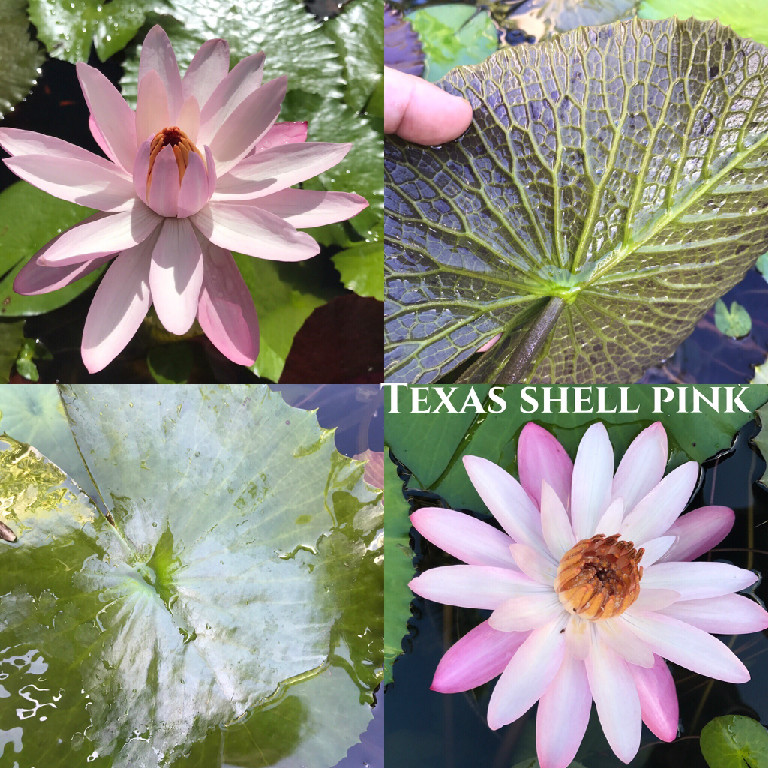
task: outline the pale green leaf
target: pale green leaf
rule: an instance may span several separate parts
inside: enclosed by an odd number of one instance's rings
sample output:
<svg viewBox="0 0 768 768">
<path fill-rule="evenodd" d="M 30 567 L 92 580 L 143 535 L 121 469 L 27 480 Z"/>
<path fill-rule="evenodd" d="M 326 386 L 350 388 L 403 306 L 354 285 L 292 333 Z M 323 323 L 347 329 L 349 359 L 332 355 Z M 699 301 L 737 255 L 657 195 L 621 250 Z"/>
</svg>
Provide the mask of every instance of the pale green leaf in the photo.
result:
<svg viewBox="0 0 768 768">
<path fill-rule="evenodd" d="M 722 333 L 734 339 L 742 338 L 750 333 L 752 326 L 752 321 L 748 311 L 736 301 L 732 302 L 729 309 L 722 300 L 717 300 L 715 307 L 715 321 L 717 329 Z"/>
<path fill-rule="evenodd" d="M 3 75 L 0 79 L 0 118 L 28 94 L 37 81 L 43 61 L 43 54 L 38 44 L 29 38 L 29 25 L 26 13 L 26 0 L 5 0 L 0 9 L 0 71 Z"/>
<path fill-rule="evenodd" d="M 368 296 L 383 301 L 383 247 L 381 241 L 354 243 L 348 248 L 335 254 L 332 258 L 338 272 L 345 287 L 362 296 Z"/>
<path fill-rule="evenodd" d="M 758 258 L 756 265 L 757 268 L 763 276 L 765 278 L 768 280 L 768 253 L 765 253 Z"/>
<path fill-rule="evenodd" d="M 764 363 L 755 366 L 755 374 L 753 378 L 749 383 L 756 384 L 768 384 L 768 358 Z"/>
<path fill-rule="evenodd" d="M 768 236 L 768 122 L 768 50 L 713 22 L 634 21 L 577 30 L 542 43 L 501 50 L 481 65 L 456 69 L 440 83 L 447 90 L 470 98 L 475 120 L 462 138 L 437 148 L 409 145 L 396 139 L 386 141 L 387 223 L 385 230 L 387 314 L 385 349 L 387 377 L 392 381 L 428 382 L 446 375 L 499 333 L 502 338 L 461 376 L 466 381 L 610 382 L 635 380 L 649 367 L 670 356 L 700 318 L 765 253 Z"/>
<path fill-rule="evenodd" d="M 768 465 L 768 405 L 765 405 L 757 410 L 757 415 L 761 428 L 759 433 L 752 441 L 759 450 L 764 460 Z M 760 483 L 768 489 L 768 466 L 760 479 Z"/>
<path fill-rule="evenodd" d="M 715 718 L 705 725 L 701 733 L 700 745 L 703 756 L 710 768 L 763 768 L 768 762 L 768 732 L 759 722 L 749 717 L 741 716 L 725 716 Z"/>
</svg>

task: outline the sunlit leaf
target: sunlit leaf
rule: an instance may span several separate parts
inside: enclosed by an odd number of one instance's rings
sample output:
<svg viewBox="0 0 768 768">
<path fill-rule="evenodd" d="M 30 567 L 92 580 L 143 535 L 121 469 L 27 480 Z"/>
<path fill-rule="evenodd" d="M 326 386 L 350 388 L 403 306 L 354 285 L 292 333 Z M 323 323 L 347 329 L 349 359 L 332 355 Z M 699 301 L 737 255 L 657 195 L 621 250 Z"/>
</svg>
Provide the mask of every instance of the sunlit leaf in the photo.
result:
<svg viewBox="0 0 768 768">
<path fill-rule="evenodd" d="M 752 325 L 752 320 L 747 310 L 736 301 L 732 302 L 730 308 L 721 300 L 718 300 L 715 307 L 715 322 L 717 327 L 720 332 L 728 336 L 736 339 L 744 337 L 751 331 Z"/>
<path fill-rule="evenodd" d="M 26 13 L 26 0 L 5 0 L 0 10 L 0 71 L 3 75 L 0 79 L 0 118 L 28 94 L 37 81 L 43 61 L 43 55 L 39 45 L 30 39 L 28 19 Z"/>
<path fill-rule="evenodd" d="M 461 376 L 466 381 L 631 381 L 672 353 L 714 301 L 734 285 L 765 251 L 768 238 L 768 117 L 768 50 L 713 23 L 668 21 L 622 22 L 603 27 L 578 29 L 547 42 L 500 51 L 482 65 L 456 69 L 441 83 L 447 90 L 467 96 L 474 106 L 474 122 L 461 138 L 436 149 L 387 140 L 386 284 L 388 297 L 386 342 L 387 376 L 393 381 L 428 382 L 448 374 L 498 333 L 503 338 Z"/>
<path fill-rule="evenodd" d="M 757 414 L 761 428 L 759 433 L 752 441 L 759 450 L 768 465 L 768 404 L 758 409 Z M 760 483 L 768 489 L 768 467 L 760 479 Z"/>
<path fill-rule="evenodd" d="M 594 26 L 630 18 L 639 4 L 639 0 L 527 0 L 508 17 L 504 25 L 513 28 L 519 28 L 539 40 L 554 34 L 569 31 L 581 26 Z M 659 18 L 676 15 L 682 18 L 687 16 L 675 11 Z"/>
<path fill-rule="evenodd" d="M 332 257 L 334 264 L 339 272 L 344 286 L 362 296 L 370 296 L 383 302 L 383 247 L 380 241 L 357 243 L 348 248 L 337 253 Z"/>
<path fill-rule="evenodd" d="M 768 763 L 768 731 L 757 721 L 749 717 L 741 716 L 725 716 L 714 718 L 702 728 L 700 743 L 702 753 L 710 768 L 759 768 Z"/>
<path fill-rule="evenodd" d="M 88 61 L 93 44 L 99 57 L 102 62 L 124 48 L 135 35 L 143 23 L 148 12 L 160 3 L 154 0 L 79 0 L 75 3 L 70 0 L 29 0 L 29 13 L 31 22 L 36 26 L 39 38 L 44 42 L 51 56 L 70 62 Z"/>
<path fill-rule="evenodd" d="M 381 567 L 373 541 L 380 535 L 381 510 L 376 494 L 362 482 L 364 466 L 335 453 L 332 432 L 319 429 L 314 414 L 289 407 L 266 387 L 80 387 L 64 388 L 62 396 L 75 440 L 115 523 L 98 513 L 55 466 L 9 437 L 1 454 L 0 493 L 3 521 L 18 535 L 18 542 L 0 547 L 2 667 L 15 673 L 2 681 L 8 695 L 0 699 L 3 724 L 20 731 L 17 752 L 25 765 L 69 766 L 74 761 L 115 768 L 184 765 L 190 747 L 259 705 L 277 701 L 340 657 L 345 662 L 336 674 L 347 675 L 354 685 L 336 703 L 336 717 L 354 719 L 369 715 L 370 696 L 381 662 Z M 338 737 L 332 723 L 326 722 L 323 744 L 327 754 L 343 754 L 349 744 L 349 730 Z M 32 684 L 38 688 L 46 717 L 27 718 L 20 708 Z M 285 754 L 301 754 L 304 731 L 287 734 L 278 747 Z M 202 746 L 188 758 L 200 764 L 201 755 L 218 753 Z M 20 665 L 10 660 L 27 654 L 29 660 Z"/>
</svg>

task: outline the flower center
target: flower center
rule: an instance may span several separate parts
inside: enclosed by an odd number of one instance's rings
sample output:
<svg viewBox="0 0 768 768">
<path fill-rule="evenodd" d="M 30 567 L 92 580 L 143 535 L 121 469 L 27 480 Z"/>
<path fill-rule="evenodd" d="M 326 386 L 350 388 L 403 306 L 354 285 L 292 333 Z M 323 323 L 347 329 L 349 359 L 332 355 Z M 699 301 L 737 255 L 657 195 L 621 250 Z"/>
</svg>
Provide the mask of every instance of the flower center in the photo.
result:
<svg viewBox="0 0 768 768">
<path fill-rule="evenodd" d="M 608 618 L 622 614 L 638 598 L 643 568 L 638 564 L 644 552 L 642 548 L 636 550 L 632 542 L 621 541 L 618 534 L 606 537 L 603 533 L 588 539 L 581 540 L 563 556 L 558 567 L 555 583 L 555 589 L 562 604 L 569 611 L 585 619 L 594 620 Z"/>
<path fill-rule="evenodd" d="M 159 153 L 166 146 L 171 146 L 176 159 L 179 175 L 179 185 L 182 180 L 189 163 L 189 152 L 195 152 L 203 159 L 202 154 L 181 129 L 175 126 L 168 128 L 164 128 L 155 135 L 150 146 L 150 157 L 146 185 L 147 197 L 150 189 L 154 164 Z"/>
</svg>

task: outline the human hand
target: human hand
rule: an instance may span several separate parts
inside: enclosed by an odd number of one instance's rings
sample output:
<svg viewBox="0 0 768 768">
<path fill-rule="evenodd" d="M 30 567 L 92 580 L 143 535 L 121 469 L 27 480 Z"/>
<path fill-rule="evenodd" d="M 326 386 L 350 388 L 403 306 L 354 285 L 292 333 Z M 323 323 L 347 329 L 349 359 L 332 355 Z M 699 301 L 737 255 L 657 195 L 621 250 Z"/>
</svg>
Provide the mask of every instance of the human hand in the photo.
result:
<svg viewBox="0 0 768 768">
<path fill-rule="evenodd" d="M 395 133 L 405 140 L 426 145 L 439 144 L 456 138 L 466 130 L 472 119 L 472 108 L 467 100 L 447 93 L 431 83 L 420 78 L 384 67 L 384 133 Z"/>
</svg>

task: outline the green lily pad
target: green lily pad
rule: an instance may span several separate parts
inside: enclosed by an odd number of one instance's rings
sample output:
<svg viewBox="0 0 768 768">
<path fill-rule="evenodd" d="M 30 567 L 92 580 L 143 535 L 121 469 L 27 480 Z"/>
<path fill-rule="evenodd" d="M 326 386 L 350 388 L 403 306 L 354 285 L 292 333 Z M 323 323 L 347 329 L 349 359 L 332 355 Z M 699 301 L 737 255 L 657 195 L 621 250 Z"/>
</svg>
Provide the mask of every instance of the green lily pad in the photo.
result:
<svg viewBox="0 0 768 768">
<path fill-rule="evenodd" d="M 715 321 L 717 329 L 722 333 L 734 339 L 742 338 L 750 333 L 752 326 L 752 321 L 748 311 L 736 301 L 732 302 L 729 309 L 722 300 L 717 300 L 715 307 Z"/>
<path fill-rule="evenodd" d="M 709 400 L 713 399 L 712 386 L 686 387 L 686 413 L 677 413 L 679 398 L 665 408 L 670 412 L 662 417 L 654 412 L 654 388 L 637 385 L 628 388 L 626 396 L 629 410 L 639 409 L 637 413 L 619 413 L 597 416 L 592 413 L 573 413 L 574 388 L 555 388 L 557 397 L 570 389 L 570 413 L 541 414 L 544 387 L 529 393 L 540 405 L 539 412 L 531 415 L 524 412 L 532 407 L 522 399 L 520 388 L 507 388 L 503 396 L 507 404 L 504 413 L 480 414 L 469 408 L 463 413 L 449 413 L 444 408 L 438 413 L 411 413 L 409 399 L 400 394 L 399 413 L 395 414 L 388 407 L 384 438 L 394 454 L 414 475 L 412 486 L 440 494 L 455 508 L 486 509 L 468 478 L 461 459 L 465 455 L 482 455 L 516 475 L 517 438 L 524 424 L 532 420 L 551 430 L 573 456 L 586 426 L 597 420 L 605 421 L 617 457 L 623 454 L 630 443 L 644 427 L 659 419 L 663 420 L 670 442 L 670 469 L 686 460 L 702 462 L 730 446 L 737 431 L 752 418 L 752 412 L 768 400 L 768 386 L 752 384 L 741 399 L 749 413 L 734 407 L 734 413 L 726 413 L 725 392 L 720 392 L 720 413 L 715 413 L 699 400 L 699 413 L 693 412 L 694 389 Z M 500 406 L 487 398 L 489 386 L 474 386 L 478 401 L 486 409 L 496 410 Z M 469 399 L 470 387 L 460 386 L 449 396 L 457 410 Z M 609 409 L 620 406 L 620 390 L 614 386 L 606 389 L 605 401 Z M 431 389 L 424 403 L 434 409 L 441 401 Z M 583 388 L 588 390 L 592 409 L 597 405 L 597 388 Z M 681 396 L 677 388 L 668 388 L 666 393 L 677 399 Z M 444 387 L 446 395 L 454 387 Z"/>
<path fill-rule="evenodd" d="M 765 15 L 765 7 L 761 0 L 736 0 L 724 3 L 719 0 L 643 0 L 638 11 L 638 17 L 646 19 L 663 19 L 674 15 L 680 18 L 694 17 L 701 20 L 719 20 L 721 24 L 729 26 L 738 34 L 764 44 L 768 44 L 768 20 Z"/>
<path fill-rule="evenodd" d="M 23 181 L 18 181 L 0 193 L 0 274 L 5 274 L 0 283 L 0 316 L 17 317 L 41 314 L 63 306 L 81 293 L 96 281 L 104 270 L 100 268 L 60 290 L 36 296 L 23 296 L 13 291 L 13 282 L 18 273 L 42 247 L 59 234 L 70 228 L 92 214 L 92 210 L 54 197 Z"/>
<path fill-rule="evenodd" d="M 572 30 L 582 26 L 595 26 L 632 18 L 639 4 L 639 0 L 528 0 L 512 15 L 508 16 L 504 26 L 521 29 L 538 40 L 545 39 L 552 35 Z M 659 18 L 676 15 L 685 19 L 685 14 L 673 12 Z"/>
<path fill-rule="evenodd" d="M 710 768 L 760 768 L 768 763 L 768 731 L 756 720 L 743 716 L 724 716 L 715 718 L 705 725 L 701 733 L 700 744 L 702 753 Z"/>
<path fill-rule="evenodd" d="M 5 322 L 0 323 L 0 384 L 8 384 L 12 368 L 16 361 L 19 352 L 24 342 L 24 320 Z"/>
<path fill-rule="evenodd" d="M 136 34 L 143 23 L 149 10 L 157 4 L 154 0 L 83 0 L 74 3 L 69 0 L 29 0 L 29 19 L 37 28 L 39 38 L 44 42 L 51 56 L 73 63 L 88 61 L 93 44 L 102 62 L 124 48 Z"/>
<path fill-rule="evenodd" d="M 768 464 L 768 404 L 757 410 L 757 416 L 759 420 L 761 428 L 757 436 L 753 439 L 753 443 L 759 450 L 764 459 Z M 759 482 L 768 489 L 768 469 L 767 467 Z"/>
<path fill-rule="evenodd" d="M 758 258 L 756 265 L 757 268 L 763 276 L 765 278 L 768 280 L 768 252 Z"/>
<path fill-rule="evenodd" d="M 764 363 L 755 366 L 755 374 L 750 383 L 753 384 L 768 384 L 768 358 Z"/>
<path fill-rule="evenodd" d="M 372 242 L 356 243 L 332 256 L 334 264 L 339 272 L 344 286 L 362 296 L 373 297 L 383 302 L 383 245 L 379 239 Z"/>
<path fill-rule="evenodd" d="M 259 355 L 252 369 L 256 375 L 276 382 L 282 372 L 295 335 L 315 308 L 326 303 L 327 298 L 311 287 L 311 280 L 304 279 L 303 274 L 313 270 L 310 264 L 286 264 L 235 254 L 235 259 L 256 306 L 259 320 L 260 344 Z"/>
<path fill-rule="evenodd" d="M 6 437 L 0 453 L 0 515 L 19 540 L 0 548 L 3 613 L 0 619 L 4 695 L 0 700 L 3 723 L 19 733 L 12 750 L 25 765 L 63 766 L 88 761 L 99 767 L 221 765 L 222 755 L 213 745 L 226 727 L 258 706 L 271 706 L 342 657 L 346 663 L 334 671 L 354 684 L 336 703 L 338 717 L 358 723 L 370 715 L 369 699 L 381 664 L 381 567 L 371 541 L 380 535 L 381 508 L 376 494 L 362 482 L 364 465 L 336 454 L 331 432 L 319 428 L 314 414 L 289 407 L 266 387 L 140 387 L 67 387 L 61 395 L 76 443 L 111 515 L 101 516 L 63 472 L 28 447 Z M 344 754 L 351 735 L 325 719 L 324 740 L 326 754 Z M 274 739 L 284 754 L 300 754 L 305 733 L 300 730 Z M 30 684 L 37 687 L 35 711 L 28 716 Z M 256 730 L 255 743 L 274 737 Z"/>
<path fill-rule="evenodd" d="M 0 84 L 0 119 L 7 112 L 12 110 L 16 104 L 28 94 L 37 81 L 43 61 L 43 54 L 38 44 L 29 38 L 29 25 L 26 13 L 26 0 L 6 0 L 0 10 L 0 70 L 3 74 Z"/>
<path fill-rule="evenodd" d="M 389 380 L 427 383 L 448 374 L 499 333 L 503 337 L 460 376 L 463 381 L 605 382 L 637 380 L 645 369 L 670 355 L 717 299 L 739 281 L 765 250 L 768 237 L 768 187 L 762 181 L 768 161 L 768 127 L 757 116 L 768 91 L 768 50 L 714 23 L 669 21 L 633 21 L 576 30 L 549 41 L 502 50 L 480 65 L 455 69 L 440 84 L 447 90 L 470 98 L 475 120 L 462 138 L 438 148 L 415 146 L 394 138 L 386 142 L 385 280 L 388 297 L 385 339 L 386 371 Z"/>
<path fill-rule="evenodd" d="M 407 14 L 407 18 L 420 38 L 425 58 L 424 78 L 432 82 L 439 80 L 455 67 L 462 65 L 478 64 L 498 49 L 498 37 L 496 28 L 489 14 L 484 10 L 478 11 L 474 6 L 453 4 L 417 9 Z"/>
<path fill-rule="evenodd" d="M 384 609 L 384 673 L 383 686 L 392 681 L 392 667 L 396 659 L 402 652 L 401 642 L 405 626 L 404 622 L 410 614 L 410 603 L 413 595 L 406 585 L 413 576 L 413 553 L 410 546 L 410 532 L 409 507 L 402 493 L 402 482 L 398 476 L 395 465 L 391 460 L 385 459 L 385 485 L 386 509 L 385 522 Z"/>
</svg>

